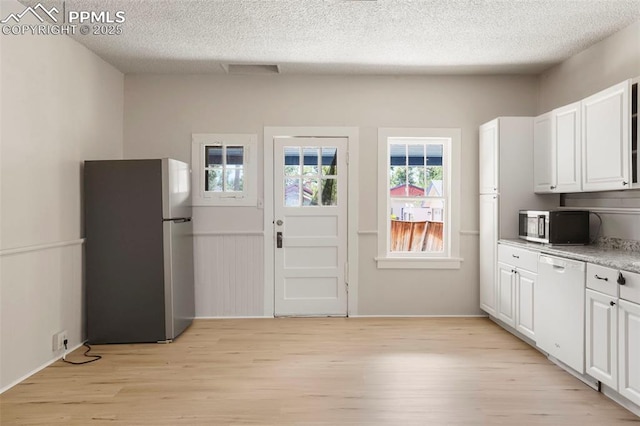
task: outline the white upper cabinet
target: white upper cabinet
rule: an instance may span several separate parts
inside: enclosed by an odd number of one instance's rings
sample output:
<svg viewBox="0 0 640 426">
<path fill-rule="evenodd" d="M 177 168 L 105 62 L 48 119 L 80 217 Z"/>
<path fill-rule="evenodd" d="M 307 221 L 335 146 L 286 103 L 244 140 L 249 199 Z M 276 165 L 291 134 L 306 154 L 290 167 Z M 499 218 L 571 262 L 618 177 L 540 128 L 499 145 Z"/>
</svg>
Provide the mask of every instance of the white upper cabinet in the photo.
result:
<svg viewBox="0 0 640 426">
<path fill-rule="evenodd" d="M 537 193 L 552 193 L 555 185 L 555 171 L 553 166 L 555 162 L 555 151 L 553 143 L 553 113 L 550 112 L 534 118 L 534 191 Z"/>
<path fill-rule="evenodd" d="M 581 126 L 580 101 L 553 111 L 553 144 L 555 147 L 555 153 L 554 170 L 555 181 L 552 186 L 553 191 L 563 193 L 581 191 Z"/>
<path fill-rule="evenodd" d="M 494 194 L 498 193 L 498 133 L 499 131 L 497 119 L 480 126 L 479 132 L 479 157 L 480 165 L 479 188 L 480 194 Z"/>
<path fill-rule="evenodd" d="M 630 79 L 589 97 L 581 101 L 582 131 L 582 190 L 587 191 L 595 191 L 624 189 L 629 188 L 630 144 L 629 130 L 630 126 Z"/>
<path fill-rule="evenodd" d="M 534 192 L 539 193 L 556 193 L 581 192 L 581 152 L 580 101 L 555 110 L 537 117 L 534 122 Z"/>
</svg>

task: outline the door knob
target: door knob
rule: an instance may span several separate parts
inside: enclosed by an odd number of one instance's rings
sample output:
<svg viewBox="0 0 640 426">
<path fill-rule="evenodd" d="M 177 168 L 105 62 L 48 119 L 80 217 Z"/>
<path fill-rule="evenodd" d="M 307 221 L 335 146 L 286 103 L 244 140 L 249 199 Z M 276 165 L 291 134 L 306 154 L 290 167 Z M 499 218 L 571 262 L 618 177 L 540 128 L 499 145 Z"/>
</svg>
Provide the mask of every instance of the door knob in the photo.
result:
<svg viewBox="0 0 640 426">
<path fill-rule="evenodd" d="M 280 226 L 283 225 L 283 221 L 281 220 L 277 220 L 276 223 L 276 225 Z"/>
</svg>

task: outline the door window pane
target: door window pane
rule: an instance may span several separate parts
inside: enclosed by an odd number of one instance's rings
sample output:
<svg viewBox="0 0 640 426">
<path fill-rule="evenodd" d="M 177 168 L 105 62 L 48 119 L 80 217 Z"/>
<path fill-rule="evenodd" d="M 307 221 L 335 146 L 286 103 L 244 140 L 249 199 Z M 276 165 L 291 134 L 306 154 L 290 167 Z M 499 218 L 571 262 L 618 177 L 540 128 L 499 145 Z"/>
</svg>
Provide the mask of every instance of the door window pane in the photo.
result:
<svg viewBox="0 0 640 426">
<path fill-rule="evenodd" d="M 317 175 L 318 171 L 319 149 L 314 147 L 305 147 L 303 150 L 304 159 L 303 168 L 303 175 Z"/>
<path fill-rule="evenodd" d="M 304 206 L 318 206 L 318 178 L 304 178 L 303 181 L 302 204 Z"/>
<path fill-rule="evenodd" d="M 338 205 L 337 192 L 338 180 L 334 178 L 328 178 L 326 179 L 322 179 L 322 188 L 321 199 L 322 205 L 327 206 L 334 206 Z"/>
<path fill-rule="evenodd" d="M 300 147 L 284 147 L 284 172 L 285 176 L 298 176 L 301 174 L 300 169 Z"/>
<path fill-rule="evenodd" d="M 333 147 L 322 147 L 322 174 L 326 176 L 333 176 L 337 175 L 337 148 Z"/>
<path fill-rule="evenodd" d="M 300 191 L 301 187 L 299 178 L 285 178 L 284 181 L 284 205 L 288 207 L 300 207 Z"/>
</svg>

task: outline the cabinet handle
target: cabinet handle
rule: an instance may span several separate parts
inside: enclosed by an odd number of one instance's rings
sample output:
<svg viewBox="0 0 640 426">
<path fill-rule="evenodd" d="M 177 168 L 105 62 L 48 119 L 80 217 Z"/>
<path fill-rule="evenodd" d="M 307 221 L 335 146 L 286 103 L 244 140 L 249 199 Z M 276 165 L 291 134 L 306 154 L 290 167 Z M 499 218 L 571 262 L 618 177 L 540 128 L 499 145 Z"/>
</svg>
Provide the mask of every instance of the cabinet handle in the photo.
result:
<svg viewBox="0 0 640 426">
<path fill-rule="evenodd" d="M 610 300 L 610 305 L 613 306 L 616 304 L 615 302 L 611 301 Z"/>
<path fill-rule="evenodd" d="M 552 190 L 556 189 L 557 186 L 553 185 L 551 185 L 550 188 Z"/>
<path fill-rule="evenodd" d="M 623 273 L 619 272 L 618 279 L 617 278 L 617 283 L 620 285 L 624 285 L 626 284 L 626 280 L 622 274 Z"/>
<path fill-rule="evenodd" d="M 512 257 L 519 259 L 521 257 L 513 254 L 512 254 Z"/>
<path fill-rule="evenodd" d="M 596 274 L 597 275 L 594 275 L 596 279 L 601 280 L 608 281 L 608 278 L 606 277 L 601 277 Z"/>
<path fill-rule="evenodd" d="M 622 183 L 623 187 L 624 186 L 628 185 L 628 182 L 624 181 Z"/>
</svg>

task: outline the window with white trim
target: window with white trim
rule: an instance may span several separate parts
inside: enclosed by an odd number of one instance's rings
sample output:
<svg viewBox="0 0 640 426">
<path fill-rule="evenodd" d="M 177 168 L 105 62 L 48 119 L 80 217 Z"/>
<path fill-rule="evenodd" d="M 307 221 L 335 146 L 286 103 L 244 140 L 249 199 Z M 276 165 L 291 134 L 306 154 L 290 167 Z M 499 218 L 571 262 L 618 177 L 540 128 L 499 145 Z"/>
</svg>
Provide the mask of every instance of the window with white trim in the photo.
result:
<svg viewBox="0 0 640 426">
<path fill-rule="evenodd" d="M 378 268 L 422 268 L 455 269 L 460 267 L 459 248 L 459 163 L 460 129 L 380 128 L 379 132 L 378 151 L 379 160 L 378 181 Z"/>
<path fill-rule="evenodd" d="M 200 206 L 255 206 L 257 202 L 257 134 L 192 134 L 193 205 Z"/>
</svg>

